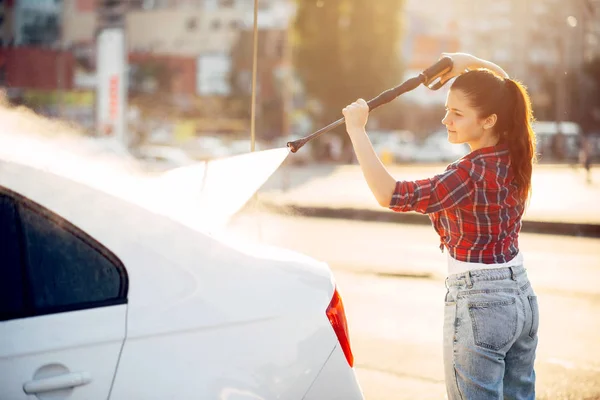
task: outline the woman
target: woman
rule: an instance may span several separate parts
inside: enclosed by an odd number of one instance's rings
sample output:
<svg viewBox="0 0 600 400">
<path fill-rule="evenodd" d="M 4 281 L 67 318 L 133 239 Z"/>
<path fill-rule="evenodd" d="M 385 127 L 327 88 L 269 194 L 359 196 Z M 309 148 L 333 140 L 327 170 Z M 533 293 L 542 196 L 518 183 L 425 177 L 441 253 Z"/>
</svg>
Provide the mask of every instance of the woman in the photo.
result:
<svg viewBox="0 0 600 400">
<path fill-rule="evenodd" d="M 446 385 L 449 399 L 535 399 L 534 359 L 537 345 L 538 313 L 537 299 L 527 277 L 518 243 L 521 221 L 531 190 L 532 166 L 535 160 L 535 136 L 531 127 L 532 115 L 529 97 L 523 86 L 513 80 L 497 65 L 463 53 L 445 54 L 453 60 L 453 69 L 443 77 L 443 81 L 456 77 L 447 95 L 446 114 L 442 122 L 446 126 L 450 143 L 467 143 L 471 150 L 469 154 L 449 165 L 444 172 L 431 178 L 414 181 L 398 181 L 390 175 L 376 155 L 364 129 L 369 115 L 367 103 L 361 99 L 343 109 L 346 127 L 365 178 L 378 203 L 397 212 L 415 211 L 428 214 L 440 238 L 440 249 L 447 249 L 448 269 L 444 330 L 444 358 Z"/>
</svg>

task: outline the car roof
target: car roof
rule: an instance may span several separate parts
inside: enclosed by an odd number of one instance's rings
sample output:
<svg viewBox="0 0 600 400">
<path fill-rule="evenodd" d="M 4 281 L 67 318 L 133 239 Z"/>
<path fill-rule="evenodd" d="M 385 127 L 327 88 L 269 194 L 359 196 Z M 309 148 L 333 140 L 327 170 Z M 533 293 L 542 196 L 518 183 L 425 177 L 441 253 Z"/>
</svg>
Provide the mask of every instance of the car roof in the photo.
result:
<svg viewBox="0 0 600 400">
<path fill-rule="evenodd" d="M 231 217 L 242 208 L 271 172 L 272 165 L 258 171 L 248 167 L 254 165 L 251 154 L 183 166 L 158 173 L 149 171 L 115 140 L 100 140 L 96 138 L 70 137 L 46 137 L 38 135 L 1 131 L 0 136 L 0 160 L 9 161 L 47 171 L 105 192 L 175 220 L 196 230 L 207 232 L 221 231 Z"/>
<path fill-rule="evenodd" d="M 148 209 L 134 197 L 122 198 L 97 188 L 43 170 L 17 163 L 0 160 L 0 185 L 28 198 L 62 217 L 89 234 L 98 241 L 104 244 L 121 244 L 135 240 L 137 247 L 148 247 L 154 251 L 162 249 L 167 252 L 169 241 L 164 240 L 165 236 L 176 234 L 187 237 L 194 237 L 195 242 L 209 239 L 208 235 L 185 226 L 165 216 Z M 161 241 L 161 246 L 155 246 L 153 238 Z"/>
</svg>

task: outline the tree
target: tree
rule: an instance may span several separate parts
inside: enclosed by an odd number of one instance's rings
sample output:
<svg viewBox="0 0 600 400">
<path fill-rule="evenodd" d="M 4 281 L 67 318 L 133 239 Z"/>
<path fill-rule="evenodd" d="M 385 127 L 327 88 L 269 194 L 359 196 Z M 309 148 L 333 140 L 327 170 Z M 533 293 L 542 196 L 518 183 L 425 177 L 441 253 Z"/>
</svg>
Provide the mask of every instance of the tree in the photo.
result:
<svg viewBox="0 0 600 400">
<path fill-rule="evenodd" d="M 585 64 L 584 68 L 584 72 L 593 80 L 596 90 L 600 92 L 600 56 L 596 57 Z"/>
<path fill-rule="evenodd" d="M 368 100 L 383 91 L 401 83 L 402 73 L 400 53 L 401 25 L 401 11 L 405 0 L 380 0 L 369 2 L 365 0 L 298 0 L 296 16 L 293 27 L 292 49 L 295 69 L 304 87 L 306 100 L 318 103 L 317 111 L 312 113 L 316 123 L 322 126 L 340 118 L 341 110 L 344 106 L 360 97 Z"/>
<path fill-rule="evenodd" d="M 600 57 L 596 57 L 584 65 L 584 74 L 588 84 L 587 87 L 586 106 L 583 112 L 582 125 L 584 131 L 597 131 L 600 126 Z"/>
</svg>

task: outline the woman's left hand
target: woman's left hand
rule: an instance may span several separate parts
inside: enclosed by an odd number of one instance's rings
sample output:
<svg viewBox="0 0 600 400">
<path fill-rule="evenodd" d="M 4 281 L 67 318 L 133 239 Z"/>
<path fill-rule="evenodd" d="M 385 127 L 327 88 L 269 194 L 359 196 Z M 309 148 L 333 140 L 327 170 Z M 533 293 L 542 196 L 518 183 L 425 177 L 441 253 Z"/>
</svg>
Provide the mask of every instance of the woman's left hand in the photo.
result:
<svg viewBox="0 0 600 400">
<path fill-rule="evenodd" d="M 369 108 L 367 102 L 363 99 L 358 99 L 358 100 L 347 106 L 342 110 L 345 119 L 346 129 L 349 134 L 354 131 L 359 130 L 364 130 L 365 127 L 368 120 Z"/>
</svg>

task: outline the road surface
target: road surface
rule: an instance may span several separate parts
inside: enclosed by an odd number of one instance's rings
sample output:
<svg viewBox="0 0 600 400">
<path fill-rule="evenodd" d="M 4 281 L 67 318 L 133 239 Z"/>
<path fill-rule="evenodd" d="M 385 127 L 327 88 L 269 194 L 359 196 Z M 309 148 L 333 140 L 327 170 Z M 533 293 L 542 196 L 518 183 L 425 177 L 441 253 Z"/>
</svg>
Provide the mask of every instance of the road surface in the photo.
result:
<svg viewBox="0 0 600 400">
<path fill-rule="evenodd" d="M 345 304 L 358 376 L 367 400 L 443 399 L 445 395 L 442 359 L 442 336 L 445 254 L 440 253 L 436 236 L 431 227 L 422 226 L 321 219 L 256 213 L 237 216 L 230 224 L 230 234 L 297 250 L 329 263 L 332 267 Z M 538 399 L 600 399 L 600 240 L 596 239 L 529 234 L 522 234 L 520 242 L 530 278 L 536 289 L 540 306 L 540 339 L 536 363 Z"/>
</svg>

